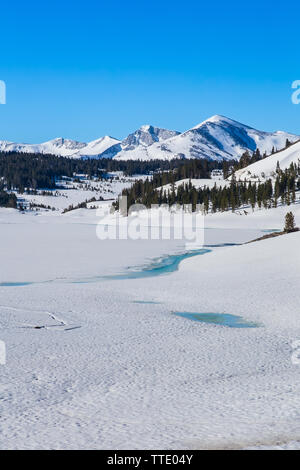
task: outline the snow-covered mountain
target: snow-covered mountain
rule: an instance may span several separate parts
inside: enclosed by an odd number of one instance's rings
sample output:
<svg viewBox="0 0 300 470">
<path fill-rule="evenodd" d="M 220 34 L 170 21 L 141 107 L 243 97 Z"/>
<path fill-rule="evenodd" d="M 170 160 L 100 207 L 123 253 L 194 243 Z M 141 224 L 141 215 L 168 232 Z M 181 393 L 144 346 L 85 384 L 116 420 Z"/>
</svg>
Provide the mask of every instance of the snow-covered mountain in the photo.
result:
<svg viewBox="0 0 300 470">
<path fill-rule="evenodd" d="M 83 148 L 85 144 L 71 140 L 61 138 L 57 138 L 50 141 L 39 144 L 30 144 L 16 143 L 4 141 L 0 141 L 0 150 L 9 152 L 10 151 L 30 153 L 46 153 L 58 155 L 63 156 L 68 156 L 78 151 Z"/>
<path fill-rule="evenodd" d="M 122 152 L 128 152 L 134 150 L 139 147 L 148 147 L 154 144 L 171 138 L 180 134 L 179 132 L 160 128 L 149 125 L 144 125 L 138 129 L 138 130 L 131 134 L 125 139 L 121 142 Z"/>
<path fill-rule="evenodd" d="M 76 153 L 72 154 L 72 157 L 97 157 L 105 152 L 108 152 L 115 147 L 118 148 L 120 141 L 116 139 L 109 136 L 105 136 L 88 143 L 83 147 Z M 115 153 L 113 151 L 110 157 L 113 157 Z"/>
<path fill-rule="evenodd" d="M 135 151 L 143 153 L 145 149 L 153 145 L 153 144 L 162 142 L 180 134 L 179 132 L 152 126 L 153 125 L 143 125 L 137 130 L 133 133 L 129 134 L 125 139 L 109 148 L 100 157 L 123 159 L 124 160 L 136 159 L 140 159 L 138 158 L 132 157 L 132 152 L 135 156 Z"/>
<path fill-rule="evenodd" d="M 297 165 L 300 163 L 300 139 L 299 141 L 285 149 L 256 162 L 242 169 L 235 172 L 236 180 L 253 180 L 251 181 L 259 180 L 263 180 L 274 177 L 276 175 L 277 161 L 282 171 L 286 169 L 293 163 Z"/>
<path fill-rule="evenodd" d="M 51 154 L 61 156 L 78 158 L 99 156 L 109 148 L 119 143 L 118 140 L 108 136 L 106 136 L 97 140 L 87 143 L 78 142 L 70 139 L 58 138 L 39 144 L 21 144 L 4 141 L 0 141 L 0 151 L 10 152 L 11 151 L 29 153 L 34 153 Z"/>
<path fill-rule="evenodd" d="M 231 159 L 237 159 L 247 150 L 251 152 L 259 148 L 262 153 L 266 152 L 271 153 L 273 146 L 276 150 L 284 147 L 287 139 L 293 142 L 299 139 L 299 136 L 280 131 L 272 133 L 260 131 L 238 122 L 222 116 L 216 115 L 181 134 L 177 133 L 176 135 L 166 139 L 162 142 L 158 142 L 146 147 L 140 145 L 129 151 L 118 153 L 114 158 L 121 159 L 147 160 L 154 159 L 170 159 L 178 157 L 191 158 L 205 158 L 214 160 Z"/>
<path fill-rule="evenodd" d="M 59 138 L 40 144 L 21 144 L 4 141 L 0 141 L 0 151 L 12 151 L 30 153 L 36 153 L 51 154 L 76 158 L 92 157 L 93 158 L 101 157 L 110 158 L 117 156 L 127 159 L 131 159 L 131 152 L 138 148 L 143 149 L 155 143 L 158 143 L 180 134 L 179 132 L 167 130 L 149 125 L 144 125 L 136 131 L 128 136 L 122 142 L 116 139 L 108 136 L 102 137 L 88 143 L 83 143 L 67 139 Z"/>
<path fill-rule="evenodd" d="M 83 143 L 61 138 L 56 139 L 40 144 L 22 144 L 0 141 L 0 151 L 35 152 L 46 153 L 77 158 L 91 157 L 96 158 L 114 158 L 122 160 L 144 160 L 159 159 L 170 160 L 176 158 L 204 158 L 212 160 L 237 159 L 247 150 L 251 152 L 259 148 L 262 153 L 270 154 L 273 148 L 279 150 L 285 147 L 287 138 L 291 142 L 296 142 L 300 137 L 286 132 L 278 131 L 272 133 L 260 131 L 223 116 L 216 115 L 192 128 L 182 133 L 148 125 L 144 125 L 121 141 L 111 137 L 106 136 L 88 143 Z"/>
</svg>

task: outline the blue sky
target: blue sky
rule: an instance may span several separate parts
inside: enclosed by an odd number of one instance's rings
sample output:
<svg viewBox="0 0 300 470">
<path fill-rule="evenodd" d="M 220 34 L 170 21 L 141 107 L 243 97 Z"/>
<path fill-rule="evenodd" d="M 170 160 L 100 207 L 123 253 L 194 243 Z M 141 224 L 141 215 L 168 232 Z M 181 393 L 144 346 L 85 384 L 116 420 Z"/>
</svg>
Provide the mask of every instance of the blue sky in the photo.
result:
<svg viewBox="0 0 300 470">
<path fill-rule="evenodd" d="M 120 138 L 146 123 L 183 131 L 214 114 L 222 114 L 263 130 L 286 130 L 300 134 L 300 107 L 291 103 L 291 83 L 300 78 L 299 19 L 300 5 L 297 1 L 275 2 L 253 0 L 249 3 L 233 1 L 137 1 L 53 1 L 48 3 L 29 1 L 1 2 L 0 57 L 0 80 L 5 80 L 7 87 L 7 105 L 0 105 L 0 140 L 39 142 L 60 136 L 86 141 L 108 134 Z"/>
</svg>

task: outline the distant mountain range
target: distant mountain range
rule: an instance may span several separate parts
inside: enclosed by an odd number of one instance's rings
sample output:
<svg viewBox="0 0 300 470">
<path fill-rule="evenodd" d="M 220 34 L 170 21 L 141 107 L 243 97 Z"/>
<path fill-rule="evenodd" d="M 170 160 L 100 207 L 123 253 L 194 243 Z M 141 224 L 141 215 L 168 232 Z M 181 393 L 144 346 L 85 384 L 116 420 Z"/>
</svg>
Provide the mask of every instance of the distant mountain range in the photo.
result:
<svg viewBox="0 0 300 470">
<path fill-rule="evenodd" d="M 68 139 L 58 138 L 39 144 L 21 144 L 4 141 L 0 141 L 0 151 L 10 152 L 10 151 L 30 153 L 35 153 L 52 154 L 60 156 L 69 157 L 80 158 L 85 156 L 90 157 L 97 157 L 110 148 L 120 143 L 117 139 L 109 137 L 109 135 L 87 143 L 83 143 Z"/>
<path fill-rule="evenodd" d="M 157 159 L 170 160 L 174 158 L 205 158 L 210 160 L 239 159 L 246 150 L 253 152 L 258 148 L 263 153 L 270 154 L 273 148 L 279 150 L 284 148 L 287 138 L 291 143 L 299 140 L 300 136 L 281 131 L 277 131 L 272 133 L 260 131 L 223 116 L 216 115 L 194 127 L 182 133 L 176 131 L 168 130 L 148 125 L 144 125 L 122 141 L 108 136 L 103 137 L 88 143 L 84 143 L 62 138 L 58 138 L 41 144 L 21 144 L 4 141 L 0 141 L 0 151 L 12 151 L 30 153 L 40 153 L 77 158 L 113 158 L 121 160 L 148 160 Z"/>
</svg>

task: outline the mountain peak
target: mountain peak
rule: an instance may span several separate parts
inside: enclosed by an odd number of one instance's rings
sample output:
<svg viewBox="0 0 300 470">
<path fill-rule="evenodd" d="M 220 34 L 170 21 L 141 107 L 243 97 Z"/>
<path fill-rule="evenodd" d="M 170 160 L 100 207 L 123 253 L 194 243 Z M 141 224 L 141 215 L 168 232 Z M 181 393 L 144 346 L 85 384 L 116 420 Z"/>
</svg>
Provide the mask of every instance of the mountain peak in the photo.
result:
<svg viewBox="0 0 300 470">
<path fill-rule="evenodd" d="M 216 114 L 198 124 L 191 129 L 197 129 L 202 127 L 208 124 L 217 124 L 222 126 L 223 124 L 233 126 L 240 128 L 246 128 L 250 129 L 250 127 L 241 123 L 237 121 L 222 115 L 218 115 Z"/>
<path fill-rule="evenodd" d="M 146 125 L 142 125 L 139 129 L 141 131 L 145 132 L 149 132 L 149 131 L 152 126 L 152 128 L 154 127 L 149 124 L 144 124 Z"/>
<path fill-rule="evenodd" d="M 87 144 L 70 139 L 67 139 L 62 137 L 58 137 L 56 138 L 51 140 L 43 143 L 44 144 L 39 144 L 41 145 L 58 147 L 62 147 L 72 149 L 74 148 L 75 149 L 81 148 Z"/>
<path fill-rule="evenodd" d="M 144 147 L 148 147 L 155 143 L 158 143 L 162 141 L 166 140 L 179 134 L 179 133 L 175 131 L 171 131 L 161 128 L 147 124 L 142 126 L 134 132 L 128 135 L 121 143 L 122 151 L 126 151 L 127 156 L 129 151 L 133 151 L 135 149 L 140 146 Z"/>
<path fill-rule="evenodd" d="M 207 119 L 206 121 L 213 122 L 228 121 L 232 121 L 231 119 L 227 117 L 222 115 L 221 115 L 218 114 L 214 115 Z"/>
</svg>

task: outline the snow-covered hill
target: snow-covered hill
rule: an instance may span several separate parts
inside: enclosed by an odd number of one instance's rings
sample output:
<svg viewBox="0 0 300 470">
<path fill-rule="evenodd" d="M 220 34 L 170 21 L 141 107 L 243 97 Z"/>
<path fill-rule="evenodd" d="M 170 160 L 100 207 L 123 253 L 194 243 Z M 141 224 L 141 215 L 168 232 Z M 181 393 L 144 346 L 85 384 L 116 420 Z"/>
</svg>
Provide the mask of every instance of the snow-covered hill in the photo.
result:
<svg viewBox="0 0 300 470">
<path fill-rule="evenodd" d="M 300 140 L 286 149 L 276 153 L 266 158 L 252 164 L 240 170 L 236 171 L 235 175 L 238 180 L 263 180 L 275 176 L 276 167 L 278 162 L 281 169 L 283 170 L 287 169 L 292 162 L 297 165 L 300 161 Z"/>
<path fill-rule="evenodd" d="M 0 151 L 34 152 L 47 153 L 63 156 L 82 158 L 86 157 L 99 158 L 103 157 L 124 160 L 146 160 L 157 159 L 170 160 L 176 158 L 204 158 L 212 160 L 237 159 L 247 150 L 252 152 L 258 148 L 263 153 L 271 153 L 273 147 L 278 150 L 284 148 L 287 139 L 292 142 L 299 140 L 300 136 L 281 131 L 277 131 L 272 133 L 260 131 L 225 117 L 217 115 L 182 133 L 148 125 L 144 125 L 121 141 L 108 136 L 103 137 L 88 143 L 79 142 L 62 138 L 58 138 L 44 143 L 35 145 L 29 144 L 21 144 L 4 141 L 0 141 Z"/>
<path fill-rule="evenodd" d="M 177 135 L 168 138 L 162 142 L 158 142 L 146 147 L 140 145 L 129 151 L 119 153 L 114 157 L 120 159 L 146 160 L 155 159 L 161 159 L 170 160 L 177 157 L 192 158 L 205 158 L 214 160 L 233 159 L 237 159 L 247 150 L 251 152 L 259 148 L 262 153 L 266 152 L 271 153 L 273 146 L 276 150 L 284 147 L 287 139 L 293 142 L 299 139 L 299 136 L 280 131 L 272 133 L 260 131 L 238 122 L 222 116 L 216 115 L 181 134 L 177 133 Z"/>
</svg>

